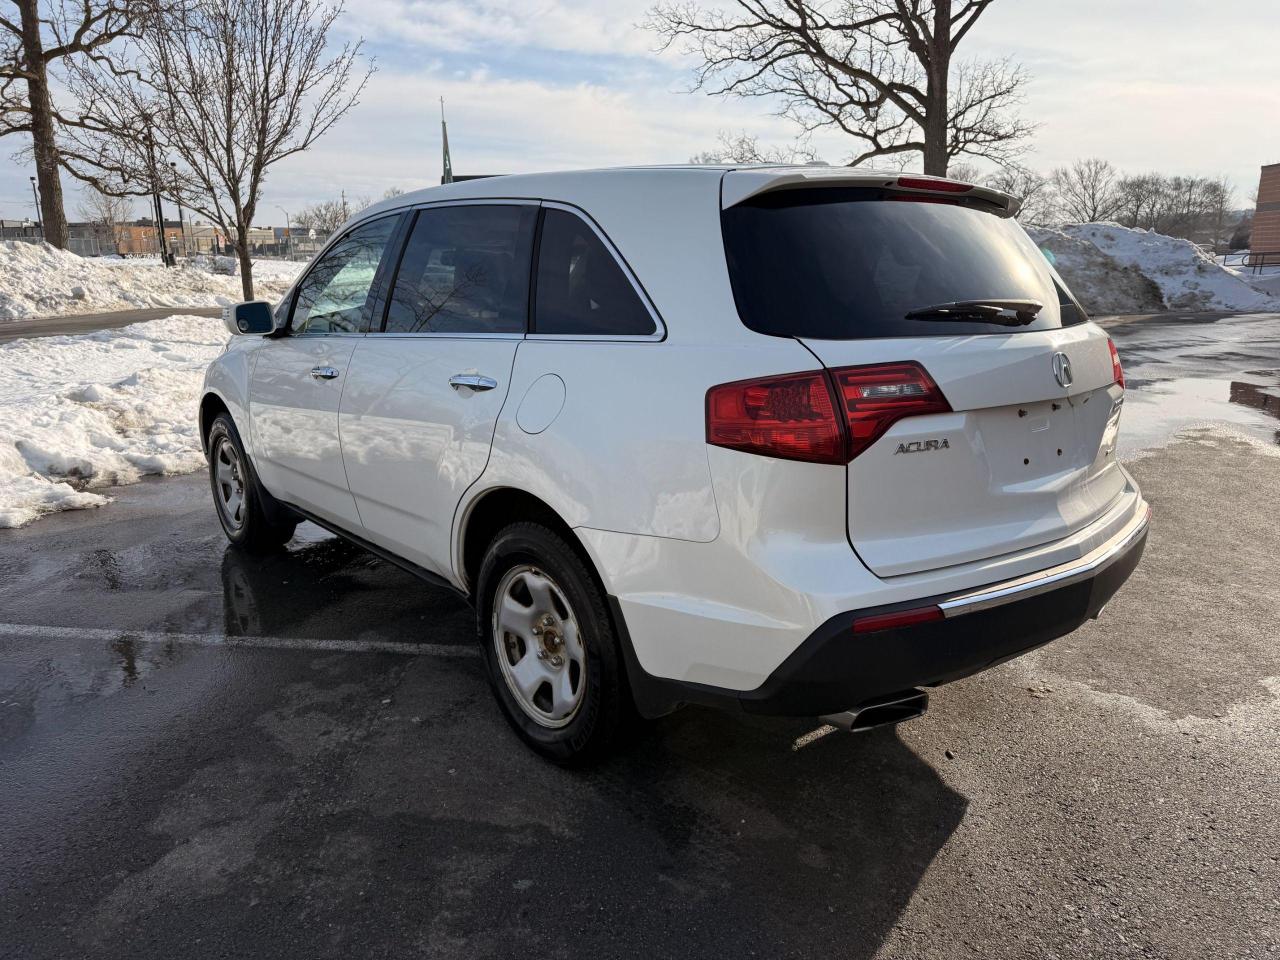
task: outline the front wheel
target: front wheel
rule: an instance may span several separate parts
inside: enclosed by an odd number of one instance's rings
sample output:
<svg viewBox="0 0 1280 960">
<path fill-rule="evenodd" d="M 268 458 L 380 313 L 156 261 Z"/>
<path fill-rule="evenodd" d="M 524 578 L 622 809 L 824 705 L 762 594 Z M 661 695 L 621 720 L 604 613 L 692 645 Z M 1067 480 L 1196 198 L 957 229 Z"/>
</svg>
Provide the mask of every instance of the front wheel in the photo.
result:
<svg viewBox="0 0 1280 960">
<path fill-rule="evenodd" d="M 502 530 L 489 547 L 478 576 L 477 621 L 490 684 L 507 719 L 526 744 L 551 761 L 572 766 L 603 757 L 632 712 L 616 638 L 603 593 L 581 558 L 557 533 L 539 524 L 518 522 Z"/>
<path fill-rule="evenodd" d="M 217 515 L 226 536 L 232 544 L 252 552 L 264 552 L 277 549 L 292 537 L 297 523 L 290 521 L 273 521 L 264 510 L 261 493 L 233 422 L 227 413 L 217 415 L 210 428 L 208 438 L 210 486 Z"/>
</svg>

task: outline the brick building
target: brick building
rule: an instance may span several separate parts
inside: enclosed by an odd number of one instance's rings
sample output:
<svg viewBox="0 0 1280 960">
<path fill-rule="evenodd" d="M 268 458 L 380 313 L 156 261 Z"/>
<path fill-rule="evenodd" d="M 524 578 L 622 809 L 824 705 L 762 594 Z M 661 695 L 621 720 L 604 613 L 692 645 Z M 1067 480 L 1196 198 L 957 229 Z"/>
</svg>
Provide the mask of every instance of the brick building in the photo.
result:
<svg viewBox="0 0 1280 960">
<path fill-rule="evenodd" d="M 1252 228 L 1251 249 L 1254 254 L 1280 254 L 1280 163 L 1262 166 L 1257 197 L 1257 204 Z M 1268 263 L 1277 260 L 1275 256 L 1266 258 Z"/>
</svg>

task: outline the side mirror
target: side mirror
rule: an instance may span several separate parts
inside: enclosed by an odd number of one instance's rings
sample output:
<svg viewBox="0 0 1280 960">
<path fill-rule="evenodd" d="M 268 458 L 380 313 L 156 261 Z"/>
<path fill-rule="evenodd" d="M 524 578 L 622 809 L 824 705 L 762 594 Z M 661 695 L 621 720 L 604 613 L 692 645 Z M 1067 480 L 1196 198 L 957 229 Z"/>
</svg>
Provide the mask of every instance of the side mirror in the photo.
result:
<svg viewBox="0 0 1280 960">
<path fill-rule="evenodd" d="M 264 335 L 272 333 L 275 328 L 274 307 L 269 301 L 256 300 L 223 307 L 223 322 L 232 335 Z"/>
</svg>

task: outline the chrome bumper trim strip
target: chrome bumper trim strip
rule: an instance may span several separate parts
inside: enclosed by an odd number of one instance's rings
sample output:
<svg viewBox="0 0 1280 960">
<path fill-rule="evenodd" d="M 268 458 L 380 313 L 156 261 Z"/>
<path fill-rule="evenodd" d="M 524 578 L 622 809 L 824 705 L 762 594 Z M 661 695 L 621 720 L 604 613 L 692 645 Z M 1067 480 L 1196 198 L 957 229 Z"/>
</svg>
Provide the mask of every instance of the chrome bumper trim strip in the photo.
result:
<svg viewBox="0 0 1280 960">
<path fill-rule="evenodd" d="M 1125 555 L 1148 529 L 1150 520 L 1150 507 L 1145 505 L 1143 511 L 1115 537 L 1083 557 L 1018 578 L 980 588 L 938 603 L 945 617 L 950 618 L 987 609 L 1028 598 L 1090 578 Z"/>
</svg>

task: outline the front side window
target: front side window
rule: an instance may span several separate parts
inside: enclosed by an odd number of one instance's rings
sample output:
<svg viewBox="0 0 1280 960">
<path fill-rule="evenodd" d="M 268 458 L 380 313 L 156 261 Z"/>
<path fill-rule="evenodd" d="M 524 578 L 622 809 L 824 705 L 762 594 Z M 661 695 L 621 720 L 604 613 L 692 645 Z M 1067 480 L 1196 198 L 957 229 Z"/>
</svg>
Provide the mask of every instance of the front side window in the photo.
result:
<svg viewBox="0 0 1280 960">
<path fill-rule="evenodd" d="M 388 309 L 385 331 L 391 333 L 444 333 L 471 334 L 522 333 L 526 330 L 530 262 L 537 208 L 531 205 L 467 205 L 423 209 L 419 211 L 405 248 Z"/>
<path fill-rule="evenodd" d="M 550 208 L 545 211 L 539 248 L 534 325 L 534 333 L 586 336 L 646 336 L 656 332 L 655 322 L 617 260 L 586 222 L 571 212 Z"/>
<path fill-rule="evenodd" d="M 292 332 L 314 334 L 359 332 L 364 328 L 372 308 L 370 294 L 382 256 L 399 220 L 399 215 L 380 218 L 355 228 L 322 255 L 312 267 L 299 286 L 292 318 Z"/>
</svg>

